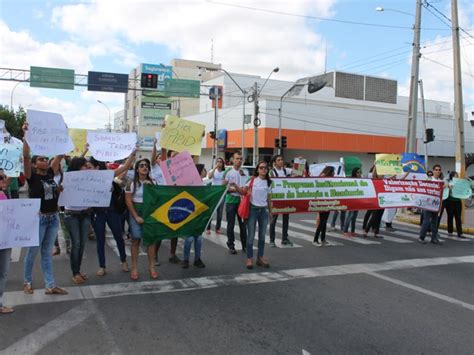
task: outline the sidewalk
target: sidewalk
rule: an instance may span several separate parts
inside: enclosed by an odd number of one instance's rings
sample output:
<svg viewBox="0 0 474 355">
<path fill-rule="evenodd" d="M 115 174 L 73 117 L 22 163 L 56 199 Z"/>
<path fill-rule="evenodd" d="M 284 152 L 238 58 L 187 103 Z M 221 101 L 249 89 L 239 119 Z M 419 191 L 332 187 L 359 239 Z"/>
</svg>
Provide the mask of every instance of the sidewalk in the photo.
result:
<svg viewBox="0 0 474 355">
<path fill-rule="evenodd" d="M 465 208 L 464 221 L 462 226 L 464 234 L 470 234 L 474 235 L 474 208 Z M 397 214 L 396 219 L 402 222 L 414 224 L 419 226 L 420 219 L 420 215 L 417 215 L 410 212 L 405 213 L 404 214 L 400 208 Z M 444 211 L 439 228 L 447 231 L 447 215 L 446 211 Z M 454 228 L 454 233 L 456 233 L 456 228 L 453 220 Z"/>
</svg>

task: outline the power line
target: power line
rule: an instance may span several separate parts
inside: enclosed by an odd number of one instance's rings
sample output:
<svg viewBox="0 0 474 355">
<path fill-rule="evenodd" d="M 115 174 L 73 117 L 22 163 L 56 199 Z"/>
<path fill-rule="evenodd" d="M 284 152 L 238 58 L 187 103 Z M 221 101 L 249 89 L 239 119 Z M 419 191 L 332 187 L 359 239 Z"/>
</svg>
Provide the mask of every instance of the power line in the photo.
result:
<svg viewBox="0 0 474 355">
<path fill-rule="evenodd" d="M 450 18 L 449 18 L 445 15 L 433 5 L 431 4 L 427 1 L 425 1 L 425 8 L 428 9 L 428 7 L 432 7 L 434 10 L 444 18 L 451 24 L 452 22 Z M 469 37 L 474 38 L 471 34 L 466 31 L 460 26 L 458 26 L 458 29 L 468 35 Z M 449 25 L 450 27 L 452 26 L 450 25 Z"/>
<path fill-rule="evenodd" d="M 354 21 L 337 19 L 333 18 L 328 18 L 306 15 L 292 13 L 286 12 L 253 7 L 234 4 L 227 3 L 223 3 L 218 1 L 207 0 L 208 3 L 237 8 L 245 9 L 249 10 L 275 14 L 302 18 L 313 19 L 315 20 L 331 22 L 347 24 L 364 26 L 373 27 L 386 28 L 403 29 L 407 29 L 412 30 L 412 27 L 392 25 L 388 25 L 371 23 Z M 422 28 L 422 30 L 434 30 L 441 31 L 446 29 L 442 28 Z"/>
</svg>

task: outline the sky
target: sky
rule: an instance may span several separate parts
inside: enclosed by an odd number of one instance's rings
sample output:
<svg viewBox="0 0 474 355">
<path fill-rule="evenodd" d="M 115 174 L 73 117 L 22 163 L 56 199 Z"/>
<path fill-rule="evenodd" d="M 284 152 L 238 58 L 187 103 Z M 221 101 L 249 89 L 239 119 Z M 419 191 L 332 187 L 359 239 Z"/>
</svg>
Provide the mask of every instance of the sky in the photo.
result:
<svg viewBox="0 0 474 355">
<path fill-rule="evenodd" d="M 413 36 L 413 29 L 416 0 L 238 0 L 104 0 L 82 1 L 36 0 L 1 0 L 0 5 L 0 68 L 27 69 L 34 66 L 74 69 L 77 74 L 85 74 L 89 71 L 127 73 L 140 63 L 169 63 L 172 58 L 211 61 L 211 47 L 213 63 L 219 63 L 229 72 L 259 75 L 265 78 L 276 65 L 281 69 L 272 79 L 295 81 L 299 78 L 334 70 L 384 77 L 397 80 L 399 95 L 408 96 Z M 114 112 L 123 108 L 124 94 L 93 92 L 81 87 L 69 90 L 31 88 L 28 83 L 0 81 L 0 104 L 10 106 L 13 90 L 13 106 L 61 113 L 70 128 L 104 128 L 108 121 L 108 109 L 96 101 L 101 99 Z M 449 0 L 430 0 L 422 10 L 420 77 L 423 81 L 425 98 L 450 102 L 454 102 L 452 44 L 450 25 L 451 12 Z M 461 60 L 465 111 L 474 112 L 474 2 L 466 0 L 459 0 L 459 20 L 461 29 Z M 383 7 L 386 11 L 375 11 L 376 7 Z"/>
</svg>

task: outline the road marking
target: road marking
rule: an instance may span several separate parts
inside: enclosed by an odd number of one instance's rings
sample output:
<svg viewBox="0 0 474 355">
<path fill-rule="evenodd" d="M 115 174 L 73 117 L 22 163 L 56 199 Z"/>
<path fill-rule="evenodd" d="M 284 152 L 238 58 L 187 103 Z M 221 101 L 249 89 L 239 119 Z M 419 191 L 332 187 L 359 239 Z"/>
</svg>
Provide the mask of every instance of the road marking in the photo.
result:
<svg viewBox="0 0 474 355">
<path fill-rule="evenodd" d="M 32 295 L 25 295 L 22 291 L 4 292 L 4 303 L 10 306 L 16 306 L 30 304 L 39 304 L 49 302 L 55 302 L 101 298 L 163 293 L 198 290 L 226 286 L 234 286 L 265 283 L 326 276 L 346 275 L 415 268 L 422 267 L 435 266 L 464 263 L 474 263 L 474 255 L 467 256 L 396 260 L 380 263 L 352 264 L 284 270 L 271 272 L 262 272 L 258 273 L 248 272 L 237 274 L 208 276 L 204 277 L 172 280 L 146 281 L 99 285 L 77 286 L 68 289 L 69 295 L 53 297 L 42 294 L 42 290 L 38 290 Z"/>
<path fill-rule="evenodd" d="M 407 283 L 403 281 L 399 280 L 383 275 L 376 273 L 370 272 L 366 274 L 393 283 L 399 286 L 405 287 L 441 300 L 458 305 L 459 305 L 472 311 L 474 311 L 474 305 L 462 301 L 451 297 L 447 296 L 425 289 L 418 286 Z"/>
<path fill-rule="evenodd" d="M 0 352 L 0 354 L 31 354 L 36 353 L 48 344 L 61 336 L 77 325 L 81 323 L 95 313 L 90 301 L 79 305 L 64 313 L 58 317 L 47 323 Z"/>
<path fill-rule="evenodd" d="M 305 234 L 292 230 L 291 231 L 289 234 L 291 234 L 290 237 L 299 239 L 312 243 L 314 239 L 312 236 Z M 343 243 L 339 243 L 337 242 L 331 241 L 331 245 L 334 246 L 340 246 L 344 245 Z M 278 226 L 274 229 L 279 232 L 281 233 L 282 232 L 282 228 Z"/>
</svg>

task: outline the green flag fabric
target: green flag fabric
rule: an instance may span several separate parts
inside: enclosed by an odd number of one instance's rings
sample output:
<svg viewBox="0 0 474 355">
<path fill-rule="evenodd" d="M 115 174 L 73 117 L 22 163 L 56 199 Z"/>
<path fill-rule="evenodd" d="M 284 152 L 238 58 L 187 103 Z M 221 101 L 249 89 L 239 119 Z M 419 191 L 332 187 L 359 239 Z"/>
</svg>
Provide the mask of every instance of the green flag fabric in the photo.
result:
<svg viewBox="0 0 474 355">
<path fill-rule="evenodd" d="M 361 169 L 362 167 L 362 163 L 358 157 L 354 156 L 346 156 L 344 157 L 343 158 L 344 163 L 345 175 L 348 177 L 350 177 L 354 168 L 358 168 Z"/>
<path fill-rule="evenodd" d="M 209 186 L 166 186 L 144 185 L 144 191 L 143 214 L 144 221 L 143 228 L 143 238 L 145 245 L 151 245 L 160 240 L 201 235 L 206 227 L 218 204 L 222 200 L 228 187 L 223 185 Z"/>
</svg>

